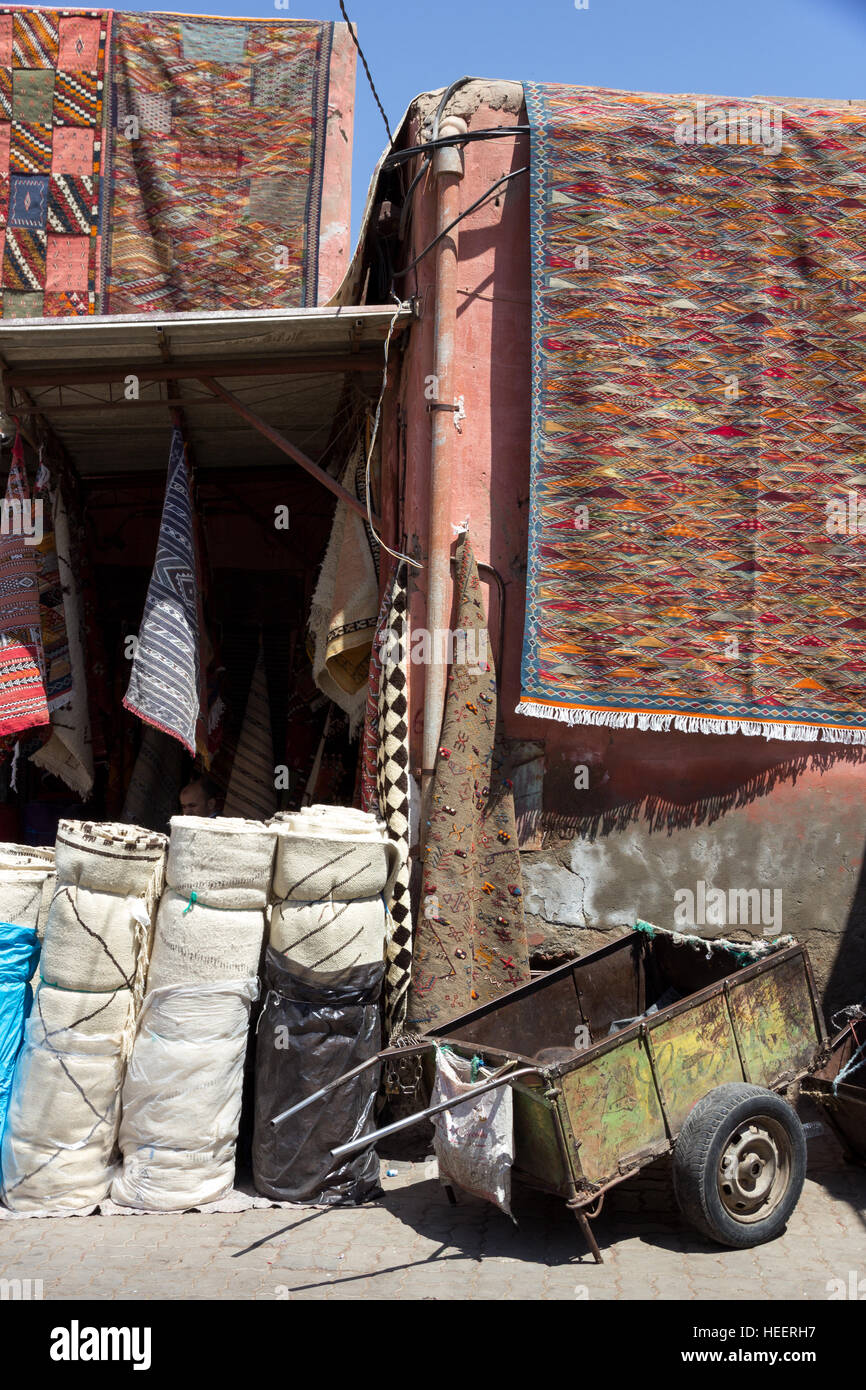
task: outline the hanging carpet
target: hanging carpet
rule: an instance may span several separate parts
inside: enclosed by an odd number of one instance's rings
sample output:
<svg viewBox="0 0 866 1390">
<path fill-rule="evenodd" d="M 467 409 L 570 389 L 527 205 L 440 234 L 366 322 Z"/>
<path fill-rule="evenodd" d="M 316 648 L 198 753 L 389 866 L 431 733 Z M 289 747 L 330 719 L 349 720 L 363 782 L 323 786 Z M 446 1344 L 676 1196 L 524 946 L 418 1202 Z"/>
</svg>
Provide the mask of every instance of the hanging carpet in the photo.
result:
<svg viewBox="0 0 866 1390">
<path fill-rule="evenodd" d="M 784 107 L 530 83 L 525 88 L 531 132 L 532 416 L 528 576 L 520 712 L 567 722 L 849 742 L 866 742 L 866 702 L 859 638 L 866 625 L 864 471 L 866 344 L 866 108 L 787 100 Z"/>
<path fill-rule="evenodd" d="M 268 820 L 277 809 L 272 729 L 263 644 L 260 636 L 257 657 L 223 808 L 223 815 L 259 820 Z"/>
<path fill-rule="evenodd" d="M 458 541 L 454 620 L 455 650 L 448 677 L 441 740 L 430 791 L 428 819 L 424 832 L 423 896 L 416 927 L 406 1025 L 427 1030 L 530 980 L 523 907 L 522 880 L 511 785 L 502 775 L 502 759 L 496 742 L 497 690 L 477 568 L 467 532 Z"/>
<path fill-rule="evenodd" d="M 3 524 L 0 530 L 0 735 L 7 736 L 48 723 L 49 716 L 44 685 L 44 664 L 39 603 L 39 585 L 35 549 L 32 541 L 36 538 L 34 528 L 38 514 L 33 510 L 24 465 L 23 447 L 19 436 L 15 439 L 3 506 Z"/>
<path fill-rule="evenodd" d="M 193 757 L 196 751 L 196 727 L 200 712 L 199 609 L 196 590 L 196 563 L 190 486 L 182 434 L 176 429 L 172 436 L 167 482 L 156 556 L 124 706 L 147 723 L 178 739 Z"/>
<path fill-rule="evenodd" d="M 343 67 L 347 53 L 334 53 L 334 24 L 293 19 L 245 20 L 208 16 L 19 8 L 0 10 L 0 191 L 6 228 L 0 267 L 3 318 L 251 309 L 316 304 L 321 204 L 331 66 Z"/>
</svg>

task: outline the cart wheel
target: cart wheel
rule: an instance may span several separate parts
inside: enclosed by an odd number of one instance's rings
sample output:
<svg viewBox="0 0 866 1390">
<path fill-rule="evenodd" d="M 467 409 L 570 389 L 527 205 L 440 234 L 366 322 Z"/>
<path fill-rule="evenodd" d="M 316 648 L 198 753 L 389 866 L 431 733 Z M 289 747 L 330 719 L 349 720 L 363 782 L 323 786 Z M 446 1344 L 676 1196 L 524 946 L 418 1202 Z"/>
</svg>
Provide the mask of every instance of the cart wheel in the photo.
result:
<svg viewBox="0 0 866 1390">
<path fill-rule="evenodd" d="M 682 1213 L 699 1231 L 723 1245 L 744 1248 L 768 1241 L 781 1234 L 800 1196 L 805 1176 L 806 1146 L 802 1127 L 795 1112 L 784 1100 L 765 1088 L 743 1083 L 727 1083 L 712 1090 L 695 1105 L 684 1124 L 674 1149 L 674 1190 Z"/>
</svg>

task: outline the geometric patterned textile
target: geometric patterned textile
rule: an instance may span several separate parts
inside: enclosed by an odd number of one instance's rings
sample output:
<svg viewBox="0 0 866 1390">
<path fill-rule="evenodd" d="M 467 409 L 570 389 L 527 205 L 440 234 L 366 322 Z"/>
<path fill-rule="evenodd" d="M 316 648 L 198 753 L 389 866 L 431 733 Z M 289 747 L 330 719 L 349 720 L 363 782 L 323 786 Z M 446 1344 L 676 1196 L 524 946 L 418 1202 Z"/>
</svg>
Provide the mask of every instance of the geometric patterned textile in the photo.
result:
<svg viewBox="0 0 866 1390">
<path fill-rule="evenodd" d="M 436 1025 L 498 997 L 530 979 L 512 785 L 502 777 L 502 760 L 497 747 L 497 690 L 476 563 L 466 531 L 458 538 L 453 658 L 449 672 L 441 737 L 429 797 L 429 819 L 424 827 L 423 896 L 415 933 L 414 956 L 406 1026 L 435 1031 Z"/>
<path fill-rule="evenodd" d="M 123 13 L 115 16 L 114 70 L 116 102 L 107 312 L 120 313 L 315 305 L 317 296 L 318 232 L 333 24 L 291 20 L 265 21 Z"/>
<path fill-rule="evenodd" d="M 49 317 L 100 313 L 104 250 L 109 103 L 106 99 L 106 58 L 113 16 L 106 10 L 44 10 L 3 8 L 0 12 L 0 280 L 3 317 Z"/>
<path fill-rule="evenodd" d="M 524 88 L 531 129 L 532 420 L 528 582 L 519 712 L 568 722 L 859 743 L 866 741 L 866 662 L 858 646 L 866 626 L 866 332 L 866 105 L 793 101 L 781 108 L 717 98 L 673 97 L 529 83 Z"/>
<path fill-rule="evenodd" d="M 316 303 L 319 224 L 333 27 L 331 23 L 120 13 L 107 10 L 47 10 L 0 7 L 0 290 L 3 318 L 312 305 Z"/>
<path fill-rule="evenodd" d="M 196 749 L 195 736 L 200 710 L 199 635 L 195 548 L 191 497 L 183 437 L 178 429 L 173 430 L 165 498 L 155 559 L 133 663 L 129 686 L 123 701 L 125 707 L 149 724 L 178 739 L 194 757 Z"/>
<path fill-rule="evenodd" d="M 379 813 L 387 826 L 389 837 L 400 847 L 400 864 L 389 905 L 391 930 L 386 947 L 386 971 L 384 988 L 385 1022 L 389 1039 L 401 1032 L 405 1021 L 412 966 L 412 921 L 410 891 L 409 829 L 408 628 L 408 595 L 405 561 L 395 567 L 383 625 L 377 632 L 377 660 L 381 665 L 377 702 L 378 710 L 377 783 Z"/>
</svg>

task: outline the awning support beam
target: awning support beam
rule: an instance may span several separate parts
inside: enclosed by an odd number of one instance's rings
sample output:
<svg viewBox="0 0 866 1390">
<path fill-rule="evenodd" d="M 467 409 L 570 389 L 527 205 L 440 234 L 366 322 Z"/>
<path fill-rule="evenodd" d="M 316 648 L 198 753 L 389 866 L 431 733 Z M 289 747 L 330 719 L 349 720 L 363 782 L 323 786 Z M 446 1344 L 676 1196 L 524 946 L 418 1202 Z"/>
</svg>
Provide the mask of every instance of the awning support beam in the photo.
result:
<svg viewBox="0 0 866 1390">
<path fill-rule="evenodd" d="M 246 404 L 210 376 L 200 375 L 200 382 L 228 405 L 279 450 L 307 471 L 335 496 L 367 521 L 367 512 L 363 503 L 343 488 L 340 483 L 252 410 Z M 374 515 L 371 520 L 378 531 L 380 525 L 380 519 Z"/>
<path fill-rule="evenodd" d="M 94 383 L 123 382 L 132 375 L 140 381 L 175 381 L 185 379 L 200 379 L 205 375 L 218 371 L 221 376 L 269 376 L 382 371 L 382 351 L 378 348 L 375 352 L 359 351 L 350 355 L 328 355 L 229 359 L 221 357 L 196 361 L 179 360 L 169 364 L 146 363 L 121 365 L 111 364 L 90 368 L 46 369 L 7 369 L 3 376 L 10 387 L 82 385 Z"/>
</svg>

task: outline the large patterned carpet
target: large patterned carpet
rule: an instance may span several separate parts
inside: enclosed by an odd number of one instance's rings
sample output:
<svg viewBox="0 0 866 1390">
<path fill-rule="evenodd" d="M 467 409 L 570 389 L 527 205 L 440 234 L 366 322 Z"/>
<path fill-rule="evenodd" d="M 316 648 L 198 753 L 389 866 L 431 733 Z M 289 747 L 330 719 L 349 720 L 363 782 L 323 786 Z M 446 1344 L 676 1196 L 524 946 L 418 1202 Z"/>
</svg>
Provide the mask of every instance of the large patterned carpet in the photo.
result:
<svg viewBox="0 0 866 1390">
<path fill-rule="evenodd" d="M 5 318 L 315 305 L 319 218 L 333 24 L 292 20 L 243 20 L 99 10 L 11 9 L 0 9 L 0 285 Z"/>
<path fill-rule="evenodd" d="M 532 141 L 533 420 L 529 572 L 520 711 L 572 722 L 860 742 L 866 740 L 864 543 L 866 539 L 866 105 L 786 102 L 784 109 L 727 99 L 663 96 L 527 83 Z"/>
</svg>

